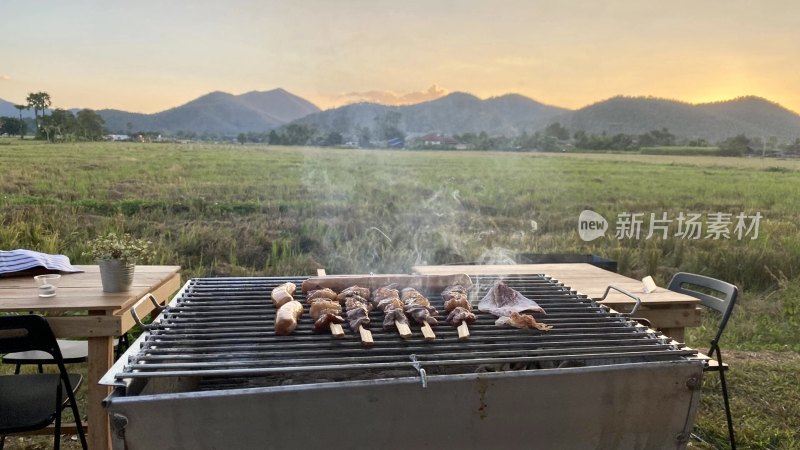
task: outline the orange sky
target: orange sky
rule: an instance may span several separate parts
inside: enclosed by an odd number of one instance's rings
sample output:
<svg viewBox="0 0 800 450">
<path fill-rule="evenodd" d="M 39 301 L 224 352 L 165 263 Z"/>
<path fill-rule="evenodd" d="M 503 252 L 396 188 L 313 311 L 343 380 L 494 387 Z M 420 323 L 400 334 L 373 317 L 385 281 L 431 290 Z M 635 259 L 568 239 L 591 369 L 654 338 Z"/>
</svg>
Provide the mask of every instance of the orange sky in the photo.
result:
<svg viewBox="0 0 800 450">
<path fill-rule="evenodd" d="M 800 1 L 665 1 L 407 0 L 296 0 L 288 2 L 198 0 L 190 8 L 163 1 L 141 0 L 135 3 L 76 0 L 71 2 L 6 0 L 0 2 L 0 98 L 21 103 L 29 91 L 49 91 L 56 107 L 114 108 L 151 113 L 176 106 L 215 89 L 236 94 L 282 87 L 325 108 L 356 100 L 417 101 L 451 91 L 466 91 L 484 97 L 514 92 L 554 105 L 576 108 L 616 95 L 649 95 L 695 102 L 727 99 L 742 95 L 759 95 L 800 112 Z"/>
</svg>

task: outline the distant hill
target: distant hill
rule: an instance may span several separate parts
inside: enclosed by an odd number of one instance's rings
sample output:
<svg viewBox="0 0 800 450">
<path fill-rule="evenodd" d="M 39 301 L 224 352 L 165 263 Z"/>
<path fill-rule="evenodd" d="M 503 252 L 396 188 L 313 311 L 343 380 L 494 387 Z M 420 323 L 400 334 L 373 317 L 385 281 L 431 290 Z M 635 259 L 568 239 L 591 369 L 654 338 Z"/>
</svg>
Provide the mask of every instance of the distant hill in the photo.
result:
<svg viewBox="0 0 800 450">
<path fill-rule="evenodd" d="M 400 113 L 397 128 L 407 134 L 415 135 L 436 132 L 451 134 L 470 132 L 477 133 L 484 131 L 490 134 L 515 134 L 521 130 L 549 123 L 548 120 L 566 113 L 567 109 L 546 105 L 520 95 L 512 94 L 482 100 L 470 94 L 456 92 L 435 100 L 407 106 L 388 106 L 371 103 L 359 103 L 319 112 L 297 120 L 295 123 L 310 124 L 322 131 L 336 131 L 343 134 L 354 134 L 356 129 L 366 127 L 375 129 L 376 121 L 390 112 Z"/>
<path fill-rule="evenodd" d="M 2 99 L 0 99 L 0 116 L 14 117 L 17 118 L 19 117 L 19 110 L 15 109 L 15 104 Z M 33 110 L 22 110 L 22 118 L 33 118 L 34 114 Z"/>
<path fill-rule="evenodd" d="M 318 107 L 304 99 L 281 89 L 262 92 L 254 91 L 239 95 L 234 95 L 222 92 L 212 92 L 175 108 L 153 114 L 141 114 L 109 109 L 97 111 L 105 119 L 107 130 L 116 133 L 126 133 L 132 131 L 151 131 L 167 133 L 192 132 L 201 135 L 205 134 L 234 135 L 243 132 L 263 132 L 280 126 L 291 121 L 319 111 Z"/>
<path fill-rule="evenodd" d="M 714 103 L 696 104 L 651 97 L 615 97 L 592 104 L 574 111 L 541 103 L 517 94 L 510 94 L 483 100 L 468 93 L 456 92 L 434 100 L 407 106 L 389 106 L 372 103 L 357 103 L 323 111 L 311 103 L 282 89 L 254 91 L 239 95 L 220 92 L 212 92 L 180 106 L 154 114 L 141 114 L 109 109 L 99 111 L 109 131 L 122 134 L 134 131 L 151 131 L 173 134 L 180 132 L 233 136 L 242 132 L 263 132 L 292 123 L 310 124 L 322 133 L 336 131 L 348 137 L 357 137 L 359 129 L 368 128 L 374 133 L 380 121 L 391 119 L 392 125 L 407 136 L 418 136 L 429 133 L 460 134 L 469 132 L 511 136 L 543 130 L 549 124 L 559 122 L 571 132 L 642 134 L 655 129 L 666 128 L 679 138 L 701 138 L 714 142 L 742 133 L 750 137 L 776 137 L 781 141 L 792 141 L 800 136 L 800 115 L 766 99 L 750 96 Z M 18 117 L 18 112 L 10 102 L 0 99 L 0 115 Z M 23 111 L 23 117 L 33 117 L 33 111 Z"/>
<path fill-rule="evenodd" d="M 671 133 L 683 138 L 703 138 L 713 142 L 742 133 L 752 137 L 766 137 L 775 136 L 784 141 L 800 137 L 800 115 L 767 100 L 756 97 L 743 97 L 723 102 L 694 105 L 678 101 L 647 97 L 624 97 L 620 96 L 599 102 L 561 116 L 557 120 L 571 131 L 582 130 L 593 133 L 605 132 L 609 134 L 640 134 L 655 129 L 668 128 Z"/>
</svg>

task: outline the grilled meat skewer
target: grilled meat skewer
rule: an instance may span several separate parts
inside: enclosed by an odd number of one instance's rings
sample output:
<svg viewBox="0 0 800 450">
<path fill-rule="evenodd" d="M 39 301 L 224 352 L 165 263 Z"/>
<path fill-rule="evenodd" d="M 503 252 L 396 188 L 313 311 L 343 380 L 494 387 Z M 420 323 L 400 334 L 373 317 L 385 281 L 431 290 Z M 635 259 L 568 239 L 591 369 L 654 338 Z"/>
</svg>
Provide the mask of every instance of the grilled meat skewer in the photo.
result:
<svg viewBox="0 0 800 450">
<path fill-rule="evenodd" d="M 339 324 L 344 322 L 344 318 L 341 317 L 342 308 L 337 299 L 337 294 L 333 291 L 327 288 L 309 292 L 306 300 L 310 305 L 309 312 L 314 323 L 314 329 L 319 332 L 325 329 L 330 329 L 332 335 L 339 337 L 345 336 Z"/>
<path fill-rule="evenodd" d="M 406 288 L 402 290 L 402 300 L 404 304 L 404 312 L 421 325 L 422 332 L 426 340 L 431 340 L 435 339 L 435 335 L 430 327 L 437 324 L 439 322 L 432 316 L 438 313 L 430 304 L 429 300 L 414 288 Z"/>
<path fill-rule="evenodd" d="M 369 311 L 373 308 L 368 299 L 370 292 L 368 288 L 364 288 L 357 286 L 352 286 L 345 289 L 338 294 L 337 299 L 340 303 L 343 302 L 345 306 L 347 320 L 352 330 L 360 334 L 362 342 L 366 345 L 372 345 L 373 342 L 369 327 L 370 320 Z"/>
<path fill-rule="evenodd" d="M 411 336 L 411 331 L 408 325 L 408 320 L 404 312 L 404 303 L 401 301 L 399 291 L 389 286 L 376 289 L 373 293 L 372 300 L 375 307 L 384 312 L 383 329 L 388 330 L 395 327 L 403 338 L 407 338 Z"/>
<path fill-rule="evenodd" d="M 472 310 L 472 306 L 468 299 L 467 290 L 464 286 L 458 285 L 452 285 L 445 288 L 441 295 L 444 301 L 444 308 L 449 313 L 445 321 L 458 328 L 459 340 L 466 340 L 469 336 L 468 324 L 475 322 L 476 317 Z"/>
</svg>

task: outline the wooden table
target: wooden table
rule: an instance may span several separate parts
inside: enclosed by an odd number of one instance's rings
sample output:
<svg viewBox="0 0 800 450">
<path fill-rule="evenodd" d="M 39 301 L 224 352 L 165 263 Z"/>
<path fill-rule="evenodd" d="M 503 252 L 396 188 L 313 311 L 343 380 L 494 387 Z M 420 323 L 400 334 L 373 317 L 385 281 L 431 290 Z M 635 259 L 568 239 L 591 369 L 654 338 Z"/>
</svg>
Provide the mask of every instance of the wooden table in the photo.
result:
<svg viewBox="0 0 800 450">
<path fill-rule="evenodd" d="M 699 300 L 693 297 L 671 291 L 661 287 L 651 293 L 643 293 L 643 282 L 584 263 L 567 263 L 562 264 L 487 265 L 414 266 L 413 271 L 420 274 L 442 274 L 465 273 L 470 275 L 509 274 L 543 274 L 551 277 L 582 294 L 594 299 L 600 299 L 609 285 L 614 285 L 630 292 L 641 299 L 642 303 L 635 316 L 647 318 L 652 325 L 666 335 L 683 343 L 686 328 L 700 325 L 701 320 Z M 615 291 L 611 292 L 603 303 L 620 312 L 629 312 L 635 303 L 632 299 Z"/>
<path fill-rule="evenodd" d="M 110 393 L 109 388 L 98 384 L 99 379 L 110 369 L 113 362 L 113 337 L 118 337 L 127 331 L 136 323 L 129 312 L 139 299 L 150 293 L 163 303 L 180 288 L 180 266 L 136 266 L 133 283 L 129 291 L 120 293 L 103 293 L 98 266 L 79 266 L 83 273 L 64 274 L 59 281 L 56 296 L 51 298 L 39 298 L 33 277 L 0 278 L 0 312 L 23 312 L 32 311 L 48 315 L 48 321 L 57 337 L 84 337 L 88 339 L 88 361 L 87 392 L 88 442 L 90 450 L 110 449 L 110 429 L 108 417 L 101 402 Z M 142 317 L 155 308 L 149 301 L 137 306 L 136 311 Z M 67 313 L 86 313 L 86 315 L 57 315 Z"/>
</svg>

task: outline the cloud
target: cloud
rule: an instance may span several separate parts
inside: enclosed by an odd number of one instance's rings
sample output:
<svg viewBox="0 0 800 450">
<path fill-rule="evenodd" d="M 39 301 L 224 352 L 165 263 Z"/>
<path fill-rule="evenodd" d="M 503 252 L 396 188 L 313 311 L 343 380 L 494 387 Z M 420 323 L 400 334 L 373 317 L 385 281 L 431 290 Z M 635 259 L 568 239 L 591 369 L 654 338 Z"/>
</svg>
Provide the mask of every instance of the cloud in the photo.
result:
<svg viewBox="0 0 800 450">
<path fill-rule="evenodd" d="M 370 102 L 393 106 L 398 105 L 405 105 L 418 103 L 433 100 L 445 95 L 449 92 L 435 84 L 426 90 L 402 93 L 391 91 L 371 91 L 343 93 L 335 97 L 334 102 L 341 104 L 346 104 L 360 102 Z"/>
<path fill-rule="evenodd" d="M 0 81 L 7 81 L 12 79 L 11 76 L 4 74 L 0 74 Z"/>
</svg>

